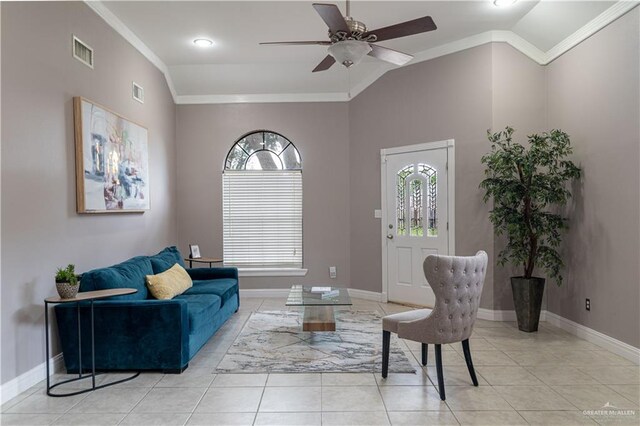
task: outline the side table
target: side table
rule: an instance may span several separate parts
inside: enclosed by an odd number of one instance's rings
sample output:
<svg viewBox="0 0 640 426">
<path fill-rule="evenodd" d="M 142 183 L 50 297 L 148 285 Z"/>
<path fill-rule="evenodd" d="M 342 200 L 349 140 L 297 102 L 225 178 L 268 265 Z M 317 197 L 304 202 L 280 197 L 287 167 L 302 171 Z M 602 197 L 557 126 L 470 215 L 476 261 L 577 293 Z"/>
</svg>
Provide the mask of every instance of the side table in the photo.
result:
<svg viewBox="0 0 640 426">
<path fill-rule="evenodd" d="M 62 397 L 75 395 L 88 392 L 134 379 L 139 376 L 140 372 L 137 372 L 132 376 L 119 380 L 96 386 L 95 381 L 96 374 L 95 367 L 95 341 L 94 318 L 94 301 L 100 299 L 116 296 L 136 293 L 138 290 L 131 288 L 114 289 L 84 292 L 78 293 L 76 298 L 64 299 L 57 296 L 44 299 L 45 309 L 46 362 L 46 367 L 47 395 L 54 397 Z M 49 363 L 49 329 L 48 308 L 49 304 L 59 304 L 62 303 L 76 303 L 77 307 L 78 347 L 78 364 L 79 366 L 78 377 L 66 380 L 52 385 L 50 384 Z M 81 316 L 80 309 L 81 302 L 89 302 L 91 315 L 91 351 L 92 365 L 91 374 L 83 375 L 82 360 Z M 53 388 L 63 384 L 84 379 L 91 377 L 93 387 L 73 392 L 55 394 L 51 392 Z"/>
<path fill-rule="evenodd" d="M 189 263 L 189 268 L 190 268 L 194 267 L 192 266 L 193 262 L 198 263 L 208 263 L 211 268 L 213 263 L 222 263 L 224 259 L 216 258 L 209 258 L 201 257 L 199 258 L 184 258 L 184 261 L 188 261 Z"/>
</svg>

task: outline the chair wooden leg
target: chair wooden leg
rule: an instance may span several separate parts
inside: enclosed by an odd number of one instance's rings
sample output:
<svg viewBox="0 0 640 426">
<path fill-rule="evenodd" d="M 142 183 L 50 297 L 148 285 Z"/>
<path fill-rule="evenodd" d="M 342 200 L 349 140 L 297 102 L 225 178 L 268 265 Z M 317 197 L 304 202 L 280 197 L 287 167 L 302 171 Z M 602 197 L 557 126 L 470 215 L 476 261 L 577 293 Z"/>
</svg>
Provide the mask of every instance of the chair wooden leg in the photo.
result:
<svg viewBox="0 0 640 426">
<path fill-rule="evenodd" d="M 386 378 L 388 374 L 389 355 L 390 349 L 390 332 L 383 330 L 383 345 L 382 352 L 383 350 L 382 369 L 382 378 Z"/>
<path fill-rule="evenodd" d="M 421 348 L 421 357 L 422 365 L 425 366 L 427 365 L 428 355 L 428 344 L 424 343 L 422 343 Z"/>
<path fill-rule="evenodd" d="M 435 352 L 436 364 L 438 383 L 440 396 L 441 400 L 446 401 L 444 379 L 443 375 L 442 362 L 441 345 L 436 343 L 435 348 Z"/>
<path fill-rule="evenodd" d="M 469 340 L 467 339 L 462 341 L 463 352 L 468 370 L 472 380 L 474 386 L 478 386 L 478 382 L 472 361 L 469 344 Z"/>
</svg>

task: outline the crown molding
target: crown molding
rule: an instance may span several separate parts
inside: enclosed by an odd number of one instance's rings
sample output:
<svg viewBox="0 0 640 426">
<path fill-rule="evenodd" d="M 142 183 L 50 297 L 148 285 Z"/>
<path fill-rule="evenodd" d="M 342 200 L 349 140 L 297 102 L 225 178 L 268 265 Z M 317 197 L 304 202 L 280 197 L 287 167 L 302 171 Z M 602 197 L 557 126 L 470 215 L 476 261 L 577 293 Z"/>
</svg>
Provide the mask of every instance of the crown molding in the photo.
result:
<svg viewBox="0 0 640 426">
<path fill-rule="evenodd" d="M 512 31 L 492 31 L 491 38 L 492 36 L 492 42 L 503 42 L 508 44 L 528 57 L 537 63 L 543 65 L 546 57 L 546 53 L 528 41 Z"/>
<path fill-rule="evenodd" d="M 636 7 L 640 4 L 639 0 L 621 0 L 616 3 L 559 43 L 545 53 L 545 59 L 543 65 L 548 64 L 580 43 Z"/>
<path fill-rule="evenodd" d="M 489 31 L 451 42 L 422 51 L 414 55 L 414 57 L 406 66 L 426 61 L 479 46 L 490 43 L 499 42 L 507 43 L 527 56 L 536 62 L 540 64 L 544 61 L 545 53 L 518 35 L 510 31 Z M 349 97 L 354 98 L 382 76 L 389 71 L 399 68 L 389 64 L 383 64 L 377 71 L 370 74 L 364 79 L 355 84 L 351 89 Z"/>
<path fill-rule="evenodd" d="M 96 1 L 84 0 L 84 3 L 88 6 L 109 25 L 164 74 L 168 88 L 171 93 L 174 103 L 176 102 L 177 94 L 167 67 L 165 63 L 114 14 L 100 1 Z"/>
<path fill-rule="evenodd" d="M 175 100 L 176 104 L 219 104 L 242 103 L 267 103 L 308 102 L 347 102 L 349 98 L 347 93 L 290 93 L 288 94 L 242 94 L 220 95 L 178 95 Z"/>
<path fill-rule="evenodd" d="M 178 95 L 175 89 L 167 65 L 116 16 L 100 1 L 84 0 L 86 4 L 163 73 L 175 104 L 211 104 L 256 103 L 307 102 L 347 102 L 354 98 L 386 73 L 398 67 L 386 63 L 381 65 L 376 72 L 370 74 L 353 86 L 348 93 L 335 92 L 331 93 L 246 94 L 212 95 Z M 640 0 L 620 0 L 589 22 L 546 52 L 544 52 L 512 31 L 488 31 L 416 53 L 413 59 L 406 66 L 454 53 L 493 42 L 505 42 L 540 65 L 546 65 L 639 5 Z"/>
</svg>

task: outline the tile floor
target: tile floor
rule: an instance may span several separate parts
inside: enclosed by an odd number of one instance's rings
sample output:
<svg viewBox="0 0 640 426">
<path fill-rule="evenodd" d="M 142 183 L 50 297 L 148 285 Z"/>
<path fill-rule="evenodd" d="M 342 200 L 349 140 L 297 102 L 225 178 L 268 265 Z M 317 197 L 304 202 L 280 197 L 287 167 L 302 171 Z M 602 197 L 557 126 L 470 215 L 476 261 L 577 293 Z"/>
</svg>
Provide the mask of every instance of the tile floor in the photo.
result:
<svg viewBox="0 0 640 426">
<path fill-rule="evenodd" d="M 420 348 L 418 343 L 403 341 L 418 374 L 390 374 L 386 381 L 378 374 L 361 373 L 303 374 L 215 374 L 215 368 L 253 310 L 285 310 L 284 300 L 247 298 L 241 301 L 241 308 L 191 362 L 189 368 L 182 375 L 144 374 L 132 381 L 86 394 L 65 398 L 46 397 L 43 382 L 3 405 L 0 420 L 1 425 L 367 425 L 417 425 L 438 424 L 525 425 L 640 424 L 640 368 L 636 364 L 543 322 L 538 333 L 526 334 L 518 331 L 514 323 L 478 320 L 470 343 L 480 387 L 471 386 L 460 345 L 445 346 L 443 353 L 447 400 L 443 403 L 438 397 L 433 354 L 430 349 L 428 366 L 419 366 Z M 407 310 L 402 306 L 355 299 L 353 309 L 375 311 L 385 314 Z M 617 408 L 608 415 L 590 411 L 600 410 L 606 403 Z M 100 375 L 100 380 L 114 380 L 119 374 Z"/>
</svg>

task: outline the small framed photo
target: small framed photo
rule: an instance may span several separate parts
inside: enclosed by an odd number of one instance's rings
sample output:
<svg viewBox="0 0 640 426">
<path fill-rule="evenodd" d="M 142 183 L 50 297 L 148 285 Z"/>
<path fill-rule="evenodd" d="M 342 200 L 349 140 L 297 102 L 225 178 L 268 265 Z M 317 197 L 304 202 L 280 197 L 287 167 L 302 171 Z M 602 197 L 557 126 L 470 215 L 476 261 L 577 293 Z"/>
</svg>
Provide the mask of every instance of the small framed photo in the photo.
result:
<svg viewBox="0 0 640 426">
<path fill-rule="evenodd" d="M 200 252 L 199 247 L 198 245 L 191 245 L 191 244 L 189 245 L 190 251 L 190 258 L 200 258 L 201 256 Z"/>
</svg>

